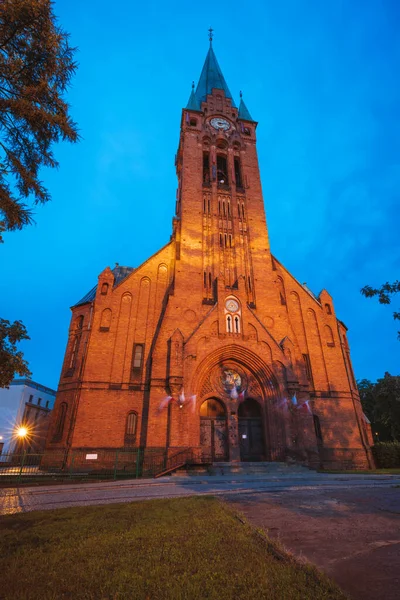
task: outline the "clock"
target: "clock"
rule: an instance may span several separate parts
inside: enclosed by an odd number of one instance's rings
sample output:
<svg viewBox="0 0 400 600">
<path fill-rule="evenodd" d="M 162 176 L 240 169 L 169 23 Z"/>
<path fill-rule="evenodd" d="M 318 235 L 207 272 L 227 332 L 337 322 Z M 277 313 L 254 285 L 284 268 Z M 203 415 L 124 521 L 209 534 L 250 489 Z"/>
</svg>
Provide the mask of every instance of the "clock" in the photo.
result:
<svg viewBox="0 0 400 600">
<path fill-rule="evenodd" d="M 228 121 L 220 117 L 215 117 L 210 120 L 210 123 L 212 127 L 218 130 L 222 130 L 226 131 L 230 129 L 231 125 Z"/>
<path fill-rule="evenodd" d="M 230 312 L 237 312 L 239 309 L 239 305 L 237 301 L 233 299 L 228 299 L 225 304 L 226 309 Z"/>
</svg>

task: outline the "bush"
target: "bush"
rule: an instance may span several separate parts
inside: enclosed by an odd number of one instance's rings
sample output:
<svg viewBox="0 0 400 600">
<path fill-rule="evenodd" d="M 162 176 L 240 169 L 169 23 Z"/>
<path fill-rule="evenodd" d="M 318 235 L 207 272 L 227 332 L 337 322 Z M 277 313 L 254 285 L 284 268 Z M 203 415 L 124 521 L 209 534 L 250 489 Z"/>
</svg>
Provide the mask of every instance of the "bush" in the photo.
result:
<svg viewBox="0 0 400 600">
<path fill-rule="evenodd" d="M 400 442 L 397 441 L 393 442 L 381 442 L 374 445 L 372 449 L 373 453 L 376 463 L 377 468 L 396 468 L 400 467 Z"/>
</svg>

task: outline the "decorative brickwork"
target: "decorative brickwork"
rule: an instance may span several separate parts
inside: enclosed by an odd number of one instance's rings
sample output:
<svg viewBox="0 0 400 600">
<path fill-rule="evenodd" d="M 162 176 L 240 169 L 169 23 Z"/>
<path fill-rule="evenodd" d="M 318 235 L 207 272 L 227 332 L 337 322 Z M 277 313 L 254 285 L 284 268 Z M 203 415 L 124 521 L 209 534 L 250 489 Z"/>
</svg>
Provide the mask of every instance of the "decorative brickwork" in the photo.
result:
<svg viewBox="0 0 400 600">
<path fill-rule="evenodd" d="M 368 437 L 352 369 L 345 327 L 336 317 L 332 298 L 325 290 L 317 297 L 298 282 L 270 252 L 256 147 L 256 124 L 243 107 L 240 119 L 225 82 L 209 90 L 204 87 L 207 80 L 202 76 L 201 91 L 192 92 L 189 107 L 182 112 L 179 148 L 176 157 L 178 192 L 171 241 L 137 269 L 124 267 L 106 268 L 99 276 L 98 286 L 73 307 L 69 337 L 47 446 L 52 452 L 58 448 L 123 448 L 127 438 L 127 414 L 136 413 L 134 440 L 138 446 L 149 448 L 194 448 L 235 461 L 246 459 L 296 460 L 313 466 L 367 468 L 372 465 Z M 209 413 L 217 400 L 224 406 L 218 415 Z"/>
</svg>

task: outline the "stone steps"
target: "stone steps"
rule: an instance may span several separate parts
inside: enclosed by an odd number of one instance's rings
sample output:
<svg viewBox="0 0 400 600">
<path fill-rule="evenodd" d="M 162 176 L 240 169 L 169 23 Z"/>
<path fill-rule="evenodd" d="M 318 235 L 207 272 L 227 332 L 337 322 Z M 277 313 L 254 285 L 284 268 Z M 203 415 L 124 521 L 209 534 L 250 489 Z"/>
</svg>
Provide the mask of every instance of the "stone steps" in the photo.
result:
<svg viewBox="0 0 400 600">
<path fill-rule="evenodd" d="M 207 467 L 197 466 L 180 469 L 171 475 L 174 477 L 199 476 L 210 475 L 219 476 L 242 475 L 289 475 L 305 473 L 310 471 L 308 467 L 298 464 L 279 462 L 240 462 L 236 463 L 224 462 L 217 462 Z"/>
</svg>

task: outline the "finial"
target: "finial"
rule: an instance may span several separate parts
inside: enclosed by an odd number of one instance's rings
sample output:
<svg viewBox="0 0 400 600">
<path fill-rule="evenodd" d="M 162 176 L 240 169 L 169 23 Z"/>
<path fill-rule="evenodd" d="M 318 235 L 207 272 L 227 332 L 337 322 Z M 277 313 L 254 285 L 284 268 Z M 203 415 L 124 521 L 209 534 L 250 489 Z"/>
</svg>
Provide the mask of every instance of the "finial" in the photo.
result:
<svg viewBox="0 0 400 600">
<path fill-rule="evenodd" d="M 214 31 L 210 25 L 209 31 L 208 29 L 209 33 L 209 36 L 210 46 L 212 45 L 213 35 L 213 31 Z"/>
<path fill-rule="evenodd" d="M 240 91 L 240 96 L 241 100 L 243 95 L 241 89 Z"/>
<path fill-rule="evenodd" d="M 195 87 L 195 83 L 193 80 L 192 82 L 192 89 L 193 91 Z"/>
</svg>

